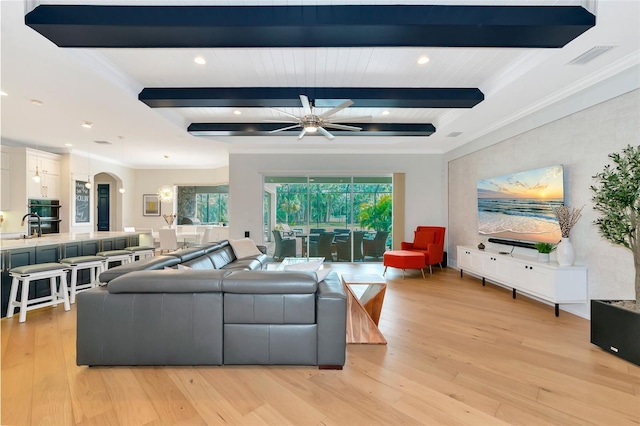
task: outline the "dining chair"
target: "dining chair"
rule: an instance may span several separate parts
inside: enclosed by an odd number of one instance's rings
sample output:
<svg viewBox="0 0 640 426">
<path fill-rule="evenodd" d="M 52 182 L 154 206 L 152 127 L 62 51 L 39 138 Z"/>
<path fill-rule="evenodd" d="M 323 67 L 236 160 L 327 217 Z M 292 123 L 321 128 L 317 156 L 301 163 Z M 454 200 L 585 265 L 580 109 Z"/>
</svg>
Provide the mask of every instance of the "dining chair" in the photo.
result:
<svg viewBox="0 0 640 426">
<path fill-rule="evenodd" d="M 201 243 L 207 243 L 212 242 L 214 241 L 213 236 L 213 228 L 209 227 L 205 227 L 204 230 L 204 232 L 201 239 Z"/>
<path fill-rule="evenodd" d="M 159 230 L 160 242 L 160 252 L 177 250 L 178 248 L 178 243 L 176 229 L 168 228 L 170 229 L 163 229 L 165 228 Z"/>
</svg>

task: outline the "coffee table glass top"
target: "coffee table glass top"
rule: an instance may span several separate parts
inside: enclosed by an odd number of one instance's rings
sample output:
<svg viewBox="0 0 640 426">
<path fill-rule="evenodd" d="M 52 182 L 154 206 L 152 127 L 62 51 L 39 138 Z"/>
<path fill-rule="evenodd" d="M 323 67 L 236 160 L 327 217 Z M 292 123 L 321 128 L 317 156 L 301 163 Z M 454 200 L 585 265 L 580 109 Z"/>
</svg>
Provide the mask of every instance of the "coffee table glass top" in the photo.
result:
<svg viewBox="0 0 640 426">
<path fill-rule="evenodd" d="M 311 262 L 324 262 L 325 257 L 285 257 L 281 263 L 276 267 L 276 270 L 284 270 L 286 266 L 291 265 L 302 263 Z"/>
</svg>

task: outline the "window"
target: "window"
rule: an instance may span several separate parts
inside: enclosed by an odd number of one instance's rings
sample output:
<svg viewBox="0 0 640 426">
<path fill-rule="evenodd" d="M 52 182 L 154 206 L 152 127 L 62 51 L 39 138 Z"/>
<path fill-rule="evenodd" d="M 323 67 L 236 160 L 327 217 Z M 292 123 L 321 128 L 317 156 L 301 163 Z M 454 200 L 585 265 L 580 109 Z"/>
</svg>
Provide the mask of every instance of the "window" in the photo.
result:
<svg viewBox="0 0 640 426">
<path fill-rule="evenodd" d="M 377 232 L 389 233 L 385 245 L 389 248 L 391 241 L 393 180 L 391 176 L 355 177 L 316 176 L 312 177 L 289 176 L 285 177 L 269 176 L 264 178 L 264 214 L 265 236 L 270 240 L 271 230 L 282 228 L 285 224 L 287 229 L 297 229 L 299 234 L 311 236 L 307 239 L 301 238 L 303 243 L 312 241 L 312 234 L 323 231 L 336 233 L 336 242 L 357 231 L 364 234 L 366 239 L 374 238 Z M 298 255 L 306 253 L 305 248 L 300 248 Z M 360 253 L 359 248 L 354 248 L 351 253 Z M 348 260 L 338 256 L 333 260 Z M 376 257 L 368 260 L 382 260 Z"/>
<path fill-rule="evenodd" d="M 213 185 L 211 186 L 178 186 L 178 195 L 177 199 L 178 207 L 178 223 L 181 224 L 197 223 L 206 224 L 228 223 L 228 185 Z"/>
</svg>

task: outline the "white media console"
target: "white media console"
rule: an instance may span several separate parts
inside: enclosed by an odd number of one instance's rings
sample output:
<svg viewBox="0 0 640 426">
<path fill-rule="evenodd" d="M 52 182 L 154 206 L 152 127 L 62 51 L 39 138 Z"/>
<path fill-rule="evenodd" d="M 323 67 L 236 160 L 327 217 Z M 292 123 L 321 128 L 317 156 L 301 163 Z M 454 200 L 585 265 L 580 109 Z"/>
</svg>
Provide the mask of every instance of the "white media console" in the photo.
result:
<svg viewBox="0 0 640 426">
<path fill-rule="evenodd" d="M 514 300 L 518 291 L 555 304 L 555 315 L 559 316 L 559 304 L 568 303 L 587 303 L 587 268 L 583 266 L 574 266 L 566 267 L 560 266 L 555 262 L 541 262 L 530 257 L 506 254 L 491 250 L 482 250 L 469 246 L 457 246 L 457 264 L 460 269 L 461 277 L 465 271 L 481 278 L 484 286 L 486 280 L 511 288 Z"/>
</svg>

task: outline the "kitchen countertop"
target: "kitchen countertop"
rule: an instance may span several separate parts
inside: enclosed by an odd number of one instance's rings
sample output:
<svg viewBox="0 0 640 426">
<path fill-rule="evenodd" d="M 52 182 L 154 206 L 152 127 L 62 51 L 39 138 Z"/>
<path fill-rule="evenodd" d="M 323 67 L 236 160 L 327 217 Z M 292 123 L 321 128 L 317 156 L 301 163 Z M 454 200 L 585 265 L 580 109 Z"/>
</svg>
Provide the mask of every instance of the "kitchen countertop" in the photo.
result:
<svg viewBox="0 0 640 426">
<path fill-rule="evenodd" d="M 41 246 L 62 244 L 70 242 L 103 239 L 140 234 L 137 232 L 122 232 L 100 231 L 94 231 L 96 232 L 72 233 L 68 233 L 48 234 L 38 238 L 18 239 L 4 239 L 0 240 L 0 250 L 6 250 L 20 248 L 25 248 Z"/>
</svg>

